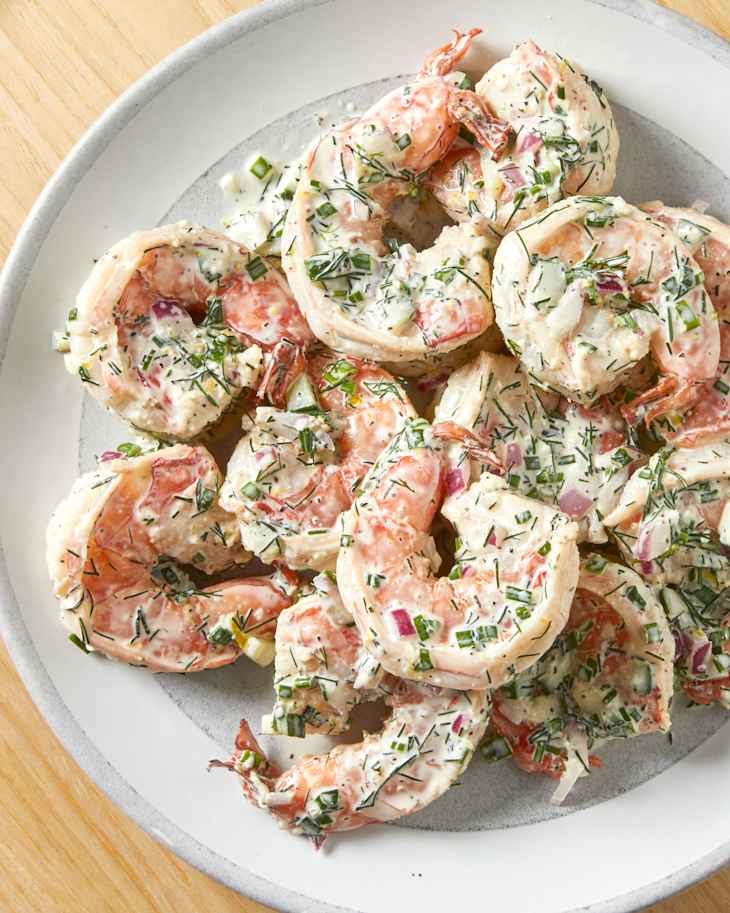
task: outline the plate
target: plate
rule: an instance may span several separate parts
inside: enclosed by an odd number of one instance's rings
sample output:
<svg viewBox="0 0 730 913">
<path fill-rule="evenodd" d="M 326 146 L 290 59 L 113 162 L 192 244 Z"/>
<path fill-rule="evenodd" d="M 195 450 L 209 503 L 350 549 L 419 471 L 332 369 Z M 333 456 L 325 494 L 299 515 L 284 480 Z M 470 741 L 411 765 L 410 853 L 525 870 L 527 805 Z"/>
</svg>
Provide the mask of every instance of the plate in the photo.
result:
<svg viewBox="0 0 730 913">
<path fill-rule="evenodd" d="M 730 860 L 730 836 L 724 804 L 715 800 L 730 789 L 730 732 L 724 712 L 677 710 L 673 744 L 656 735 L 605 748 L 605 767 L 580 784 L 559 812 L 546 805 L 552 785 L 507 765 L 488 765 L 476 758 L 459 786 L 414 818 L 335 838 L 318 854 L 243 801 L 234 777 L 206 772 L 207 759 L 228 756 L 239 716 L 255 721 L 270 705 L 270 673 L 247 662 L 191 676 L 154 676 L 95 657 L 85 657 L 66 642 L 44 566 L 44 530 L 50 511 L 96 454 L 128 436 L 119 422 L 89 401 L 49 347 L 95 257 L 133 229 L 187 216 L 216 227 L 225 209 L 217 179 L 257 150 L 279 159 L 296 150 L 326 121 L 342 119 L 350 102 L 359 109 L 404 78 L 451 29 L 480 25 L 487 31 L 463 65 L 477 74 L 526 36 L 579 62 L 608 91 L 623 139 L 616 189 L 633 201 L 660 197 L 674 205 L 707 199 L 714 215 L 730 220 L 730 179 L 727 174 L 730 47 L 720 39 L 648 2 L 625 0 L 516 0 L 499 6 L 468 0 L 446 5 L 424 0 L 395 4 L 390 0 L 284 0 L 231 18 L 172 55 L 121 97 L 79 143 L 47 186 L 18 237 L 0 282 L 0 425 L 3 429 L 0 588 L 2 634 L 33 698 L 74 758 L 131 817 L 188 861 L 258 901 L 294 913 L 411 909 L 435 913 L 455 903 L 489 902 L 525 913 L 622 913 L 664 898 Z M 292 740 L 277 741 L 282 758 L 298 748 Z"/>
</svg>

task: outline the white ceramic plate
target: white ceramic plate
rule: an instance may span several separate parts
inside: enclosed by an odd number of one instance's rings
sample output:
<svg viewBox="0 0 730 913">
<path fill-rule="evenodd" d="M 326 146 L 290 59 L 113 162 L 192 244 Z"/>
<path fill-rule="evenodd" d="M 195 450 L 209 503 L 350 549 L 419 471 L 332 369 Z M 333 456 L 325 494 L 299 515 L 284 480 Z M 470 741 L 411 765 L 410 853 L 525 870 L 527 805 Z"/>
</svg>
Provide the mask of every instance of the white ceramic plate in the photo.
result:
<svg viewBox="0 0 730 913">
<path fill-rule="evenodd" d="M 422 57 L 455 27 L 483 26 L 487 32 L 465 67 L 478 73 L 526 36 L 579 62 L 608 90 L 623 136 L 617 189 L 633 200 L 661 197 L 679 205 L 704 197 L 721 219 L 730 217 L 727 112 L 730 108 L 730 47 L 690 23 L 641 0 L 515 0 L 499 5 L 467 0 L 446 4 L 428 0 L 282 0 L 232 18 L 168 58 L 119 100 L 77 146 L 40 197 L 7 262 L 0 291 L 2 517 L 2 632 L 32 695 L 72 755 L 128 814 L 193 864 L 261 901 L 286 911 L 439 911 L 477 904 L 525 913 L 630 911 L 679 890 L 729 860 L 730 842 L 725 796 L 730 788 L 730 730 L 721 711 L 676 712 L 674 745 L 650 736 L 605 750 L 605 768 L 579 784 L 559 815 L 546 807 L 550 784 L 508 765 L 488 766 L 476 758 L 460 787 L 414 819 L 345 836 L 315 855 L 309 843 L 280 832 L 271 819 L 244 803 L 234 777 L 205 773 L 208 758 L 227 756 L 239 715 L 255 720 L 270 703 L 270 675 L 243 661 L 227 669 L 185 677 L 151 675 L 80 653 L 67 643 L 44 570 L 44 528 L 52 508 L 97 453 L 127 437 L 120 424 L 83 399 L 81 385 L 66 373 L 49 343 L 96 256 L 129 231 L 184 216 L 216 225 L 223 209 L 216 179 L 256 148 L 280 158 L 284 146 L 293 151 L 315 131 L 314 112 L 340 119 L 346 100 L 359 105 L 376 98 L 400 74 L 415 71 Z"/>
</svg>

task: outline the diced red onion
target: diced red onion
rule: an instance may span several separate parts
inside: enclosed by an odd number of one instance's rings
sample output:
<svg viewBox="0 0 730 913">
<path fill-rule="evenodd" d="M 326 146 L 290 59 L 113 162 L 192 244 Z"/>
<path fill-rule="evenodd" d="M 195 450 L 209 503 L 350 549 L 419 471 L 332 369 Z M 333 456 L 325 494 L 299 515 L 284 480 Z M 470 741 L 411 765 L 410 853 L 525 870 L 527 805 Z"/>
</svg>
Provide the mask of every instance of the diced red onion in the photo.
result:
<svg viewBox="0 0 730 913">
<path fill-rule="evenodd" d="M 500 170 L 500 174 L 505 183 L 510 184 L 515 189 L 525 186 L 527 183 L 519 168 L 515 165 L 509 165 L 509 166 Z"/>
<path fill-rule="evenodd" d="M 99 462 L 104 462 L 122 458 L 123 454 L 118 451 L 104 451 L 99 458 Z"/>
<path fill-rule="evenodd" d="M 591 498 L 574 488 L 570 488 L 561 494 L 558 504 L 561 511 L 572 517 L 577 517 L 581 516 L 592 506 L 593 502 Z"/>
<path fill-rule="evenodd" d="M 519 444 L 515 443 L 510 443 L 507 448 L 506 455 L 507 471 L 513 466 L 521 463 L 523 457 L 522 450 Z"/>
<path fill-rule="evenodd" d="M 427 376 L 418 380 L 416 384 L 417 389 L 424 392 L 430 392 L 448 380 L 450 375 L 445 372 L 439 374 Z"/>
<path fill-rule="evenodd" d="M 519 154 L 530 150 L 542 144 L 542 139 L 538 134 L 527 131 L 523 131 L 516 145 L 516 153 Z"/>
<path fill-rule="evenodd" d="M 600 293 L 612 292 L 619 292 L 623 291 L 623 286 L 618 276 L 615 274 L 598 273 L 597 287 Z"/>
<path fill-rule="evenodd" d="M 651 552 L 652 536 L 654 527 L 649 524 L 646 524 L 641 527 L 636 545 L 634 551 L 637 558 L 644 562 L 650 560 L 653 556 Z"/>
<path fill-rule="evenodd" d="M 464 719 L 464 714 L 458 714 L 452 724 L 451 731 L 457 734 L 460 730 Z"/>
<path fill-rule="evenodd" d="M 675 644 L 675 661 L 680 661 L 686 654 L 688 650 L 688 637 L 682 632 L 674 631 L 673 633 Z"/>
<path fill-rule="evenodd" d="M 711 644 L 707 642 L 700 647 L 694 654 L 692 659 L 691 670 L 693 674 L 700 673 L 703 669 L 707 655 L 711 648 Z"/>
<path fill-rule="evenodd" d="M 492 529 L 487 539 L 487 544 L 492 545 L 496 545 L 497 542 L 496 533 L 494 529 Z"/>
<path fill-rule="evenodd" d="M 651 573 L 653 568 L 653 561 L 643 561 L 640 563 L 641 571 L 643 574 L 647 575 Z"/>
<path fill-rule="evenodd" d="M 391 611 L 391 615 L 396 625 L 398 632 L 401 637 L 406 637 L 416 634 L 416 630 L 411 619 L 410 615 L 406 609 L 396 609 Z"/>
<path fill-rule="evenodd" d="M 454 468 L 447 471 L 445 478 L 446 495 L 452 495 L 457 493 L 466 488 L 466 483 L 463 472 L 461 468 Z"/>
<path fill-rule="evenodd" d="M 164 299 L 159 299 L 152 305 L 152 311 L 155 317 L 159 319 L 173 318 L 174 319 L 180 319 L 185 316 L 186 312 L 178 303 L 172 300 Z"/>
</svg>

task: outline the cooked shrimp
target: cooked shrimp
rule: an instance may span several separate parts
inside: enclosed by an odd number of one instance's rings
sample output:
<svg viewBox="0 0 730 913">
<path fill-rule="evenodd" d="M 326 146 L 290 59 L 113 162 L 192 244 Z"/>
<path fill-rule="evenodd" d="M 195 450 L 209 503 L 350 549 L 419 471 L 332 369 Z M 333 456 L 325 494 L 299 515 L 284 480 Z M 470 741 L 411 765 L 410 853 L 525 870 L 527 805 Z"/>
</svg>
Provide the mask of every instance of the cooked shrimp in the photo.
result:
<svg viewBox="0 0 730 913">
<path fill-rule="evenodd" d="M 428 531 L 445 493 L 445 466 L 442 454 L 435 449 L 430 428 L 422 421 L 408 424 L 378 460 L 360 495 L 343 520 L 342 546 L 337 561 L 337 577 L 344 604 L 352 614 L 368 652 L 393 674 L 445 687 L 482 688 L 497 687 L 536 661 L 551 645 L 567 619 L 578 573 L 577 526 L 562 514 L 539 502 L 514 494 L 503 480 L 486 472 L 466 490 L 448 498 L 440 509 L 457 531 L 456 563 L 448 577 L 434 577 L 438 557 Z"/>
<path fill-rule="evenodd" d="M 547 206 L 571 194 L 604 194 L 610 192 L 614 182 L 619 145 L 619 138 L 610 106 L 601 88 L 573 64 L 558 55 L 543 51 L 532 41 L 526 41 L 515 48 L 509 57 L 495 64 L 476 86 L 476 91 L 491 112 L 509 125 L 516 138 L 506 154 L 497 159 L 473 147 L 454 148 L 434 169 L 429 182 L 432 190 L 450 215 L 459 223 L 477 217 L 484 219 L 499 233 L 515 228 Z"/>
<path fill-rule="evenodd" d="M 494 321 L 490 295 L 490 265 L 494 241 L 473 225 L 445 227 L 432 247 L 419 252 L 408 243 L 389 253 L 382 236 L 392 202 L 414 191 L 424 172 L 444 155 L 456 137 L 460 123 L 466 123 L 495 155 L 507 141 L 508 129 L 494 120 L 474 93 L 456 88 L 446 75 L 466 52 L 478 29 L 456 36 L 454 40 L 429 57 L 414 82 L 387 95 L 366 113 L 320 138 L 306 156 L 303 171 L 285 226 L 282 261 L 293 291 L 316 336 L 338 351 L 397 365 L 400 372 L 421 373 L 446 354 L 481 336 Z"/>
<path fill-rule="evenodd" d="M 366 736 L 362 743 L 340 745 L 323 755 L 304 757 L 282 774 L 266 760 L 247 724 L 242 720 L 233 758 L 228 763 L 212 762 L 212 766 L 227 766 L 239 775 L 247 799 L 273 815 L 284 829 L 309 836 L 319 843 L 328 833 L 350 830 L 372 823 L 389 822 L 422 809 L 443 794 L 464 771 L 485 730 L 489 718 L 490 700 L 488 692 L 463 692 L 433 688 L 429 685 L 398 681 L 385 701 L 393 712 L 379 732 Z"/>
<path fill-rule="evenodd" d="M 218 506 L 217 495 L 222 479 L 214 460 L 204 447 L 176 446 L 125 460 L 118 451 L 105 454 L 97 470 L 81 476 L 53 514 L 47 532 L 47 562 L 55 593 L 61 604 L 61 620 L 72 632 L 69 639 L 86 652 L 97 651 L 118 660 L 159 671 L 196 671 L 228 664 L 239 656 L 249 636 L 272 638 L 277 615 L 290 603 L 296 577 L 290 572 L 269 577 L 235 579 L 200 588 L 180 564 L 211 574 L 246 559 L 233 518 Z"/>
<path fill-rule="evenodd" d="M 576 780 L 601 763 L 588 753 L 609 740 L 670 729 L 669 709 L 673 691 L 674 640 L 663 611 L 651 588 L 633 571 L 594 553 L 583 562 L 567 625 L 549 651 L 535 665 L 494 694 L 492 724 L 499 736 L 483 747 L 486 756 L 499 757 L 510 753 L 520 768 L 562 778 L 552 801 L 561 803 Z M 507 750 L 499 744 L 499 738 L 507 742 Z"/>
<path fill-rule="evenodd" d="M 265 718 L 265 728 L 269 731 L 294 736 L 316 733 L 331 735 L 343 733 L 350 728 L 352 710 L 356 704 L 384 696 L 394 683 L 390 678 L 381 688 L 384 675 L 383 668 L 365 652 L 358 632 L 350 615 L 344 607 L 332 575 L 321 574 L 314 578 L 311 592 L 304 595 L 293 605 L 282 612 L 277 621 L 274 687 L 276 695 L 276 703 L 270 718 Z"/>
<path fill-rule="evenodd" d="M 718 702 L 730 709 L 730 508 L 730 442 L 721 442 L 688 449 L 663 450 L 654 455 L 648 466 L 636 473 L 625 488 L 620 505 L 606 518 L 623 553 L 644 578 L 656 586 L 661 586 L 660 597 L 669 618 L 676 642 L 676 668 L 684 691 L 698 703 Z"/>
<path fill-rule="evenodd" d="M 641 206 L 655 219 L 668 227 L 688 248 L 704 275 L 705 289 L 713 304 L 719 320 L 720 344 L 720 359 L 717 375 L 697 388 L 674 381 L 649 391 L 627 406 L 629 416 L 635 421 L 640 416 L 648 422 L 656 419 L 654 427 L 669 442 L 677 446 L 688 447 L 730 435 L 730 227 L 709 216 L 694 210 L 668 207 L 658 201 Z"/>
<path fill-rule="evenodd" d="M 289 412 L 262 407 L 243 419 L 243 435 L 229 463 L 221 498 L 222 506 L 239 516 L 243 544 L 266 562 L 279 559 L 292 568 L 333 569 L 341 541 L 336 519 L 353 503 L 355 489 L 405 419 L 416 415 L 402 384 L 382 368 L 358 359 L 344 358 L 326 352 L 310 356 L 288 389 Z"/>
<path fill-rule="evenodd" d="M 137 428 L 166 439 L 189 440 L 216 421 L 242 390 L 255 386 L 262 368 L 262 350 L 270 351 L 283 336 L 303 346 L 313 338 L 282 276 L 261 259 L 226 237 L 185 222 L 136 233 L 113 246 L 95 265 L 67 319 L 66 370 L 80 377 L 93 397 Z"/>
<path fill-rule="evenodd" d="M 627 443 L 627 428 L 617 408 L 604 400 L 591 409 L 571 403 L 555 394 L 530 386 L 526 372 L 517 359 L 482 352 L 478 357 L 452 374 L 435 408 L 434 419 L 436 429 L 448 421 L 466 429 L 505 467 L 510 486 L 517 492 L 555 506 L 579 523 L 579 539 L 595 542 L 607 541 L 602 518 L 615 507 L 632 470 L 644 456 Z M 446 492 L 453 494 L 467 487 L 486 469 L 471 441 L 451 448 L 449 469 L 446 476 Z"/>
<path fill-rule="evenodd" d="M 698 384 L 716 374 L 719 356 L 719 329 L 714 307 L 703 286 L 703 274 L 685 244 L 660 223 L 618 197 L 580 197 L 564 199 L 505 237 L 495 256 L 493 293 L 498 323 L 513 353 L 519 356 L 534 383 L 561 393 L 577 402 L 588 403 L 616 388 L 649 351 L 661 373 L 686 384 Z"/>
</svg>

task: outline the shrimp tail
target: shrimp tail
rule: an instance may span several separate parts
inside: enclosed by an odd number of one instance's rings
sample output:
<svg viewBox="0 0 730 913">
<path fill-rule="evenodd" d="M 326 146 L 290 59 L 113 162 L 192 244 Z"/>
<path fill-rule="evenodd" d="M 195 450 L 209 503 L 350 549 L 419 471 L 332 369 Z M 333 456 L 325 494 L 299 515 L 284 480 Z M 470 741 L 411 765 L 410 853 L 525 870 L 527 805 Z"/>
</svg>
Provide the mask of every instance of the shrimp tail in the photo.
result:
<svg viewBox="0 0 730 913">
<path fill-rule="evenodd" d="M 223 768 L 236 774 L 240 779 L 245 796 L 254 804 L 262 808 L 266 808 L 268 795 L 279 772 L 268 760 L 253 734 L 247 721 L 242 719 L 239 725 L 239 729 L 235 742 L 235 748 L 230 759 L 226 761 L 212 759 L 208 765 L 208 770 Z"/>
<path fill-rule="evenodd" d="M 510 142 L 511 134 L 511 128 L 509 124 L 494 116 L 485 103 L 475 92 L 454 89 L 451 94 L 448 104 L 448 111 L 455 121 L 461 124 L 475 136 L 480 145 L 488 151 L 493 160 L 498 160 Z"/>
<path fill-rule="evenodd" d="M 482 439 L 472 432 L 451 421 L 443 421 L 432 426 L 432 433 L 434 437 L 463 445 L 469 456 L 479 460 L 488 466 L 493 473 L 501 475 L 505 474 L 505 467 L 495 454 Z"/>
<path fill-rule="evenodd" d="M 304 349 L 288 339 L 282 339 L 274 348 L 268 358 L 268 363 L 257 392 L 258 399 L 267 399 L 275 406 L 279 408 L 285 408 L 286 402 L 286 393 L 293 382 L 305 369 Z"/>
<path fill-rule="evenodd" d="M 647 426 L 656 419 L 671 413 L 684 413 L 696 405 L 702 394 L 703 384 L 684 382 L 674 375 L 668 375 L 663 377 L 651 388 L 621 407 L 621 412 L 626 422 L 633 427 L 644 421 Z"/>
<path fill-rule="evenodd" d="M 419 77 L 440 76 L 448 74 L 463 57 L 467 52 L 474 38 L 483 32 L 481 28 L 473 28 L 464 33 L 454 30 L 454 38 L 449 42 L 436 49 L 426 57 L 419 71 Z"/>
</svg>

